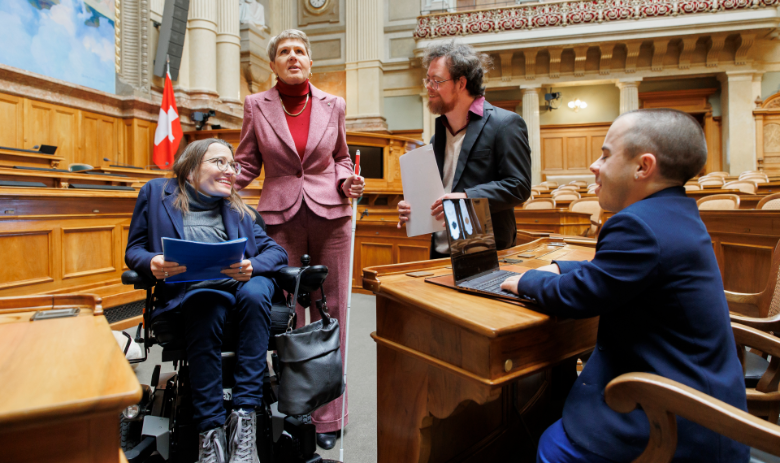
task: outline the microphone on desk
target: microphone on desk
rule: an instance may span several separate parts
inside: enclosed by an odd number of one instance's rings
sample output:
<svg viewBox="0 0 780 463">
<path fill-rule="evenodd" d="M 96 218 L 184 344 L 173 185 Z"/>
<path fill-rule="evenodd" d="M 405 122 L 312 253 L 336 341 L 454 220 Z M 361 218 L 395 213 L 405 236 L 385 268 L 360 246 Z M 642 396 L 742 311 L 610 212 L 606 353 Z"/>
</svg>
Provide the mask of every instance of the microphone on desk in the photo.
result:
<svg viewBox="0 0 780 463">
<path fill-rule="evenodd" d="M 117 162 L 116 161 L 113 165 L 117 167 L 120 167 L 137 168 L 137 166 L 119 163 Z M 111 163 L 112 161 L 108 158 L 104 157 L 103 160 L 104 161 Z"/>
</svg>

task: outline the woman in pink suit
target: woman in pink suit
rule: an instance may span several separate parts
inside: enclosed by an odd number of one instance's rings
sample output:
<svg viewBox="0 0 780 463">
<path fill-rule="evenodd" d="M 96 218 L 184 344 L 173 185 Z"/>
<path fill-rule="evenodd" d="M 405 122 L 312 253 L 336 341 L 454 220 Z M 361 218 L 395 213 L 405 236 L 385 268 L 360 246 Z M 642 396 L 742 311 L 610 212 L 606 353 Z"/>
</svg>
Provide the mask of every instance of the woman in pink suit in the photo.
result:
<svg viewBox="0 0 780 463">
<path fill-rule="evenodd" d="M 364 179 L 354 175 L 346 141 L 345 124 L 345 103 L 343 99 L 323 92 L 308 82 L 312 65 L 310 43 L 304 32 L 290 29 L 271 39 L 268 48 L 271 68 L 277 77 L 277 84 L 270 90 L 249 96 L 245 99 L 243 126 L 235 160 L 241 165 L 241 173 L 235 183 L 236 188 L 243 188 L 260 174 L 261 168 L 265 164 L 265 177 L 262 194 L 257 208 L 267 223 L 267 234 L 286 250 L 292 263 L 298 263 L 302 254 L 310 254 L 313 263 L 325 265 L 330 269 L 325 287 L 330 313 L 339 320 L 344 345 L 347 292 L 349 288 L 349 265 L 351 213 L 350 198 L 357 198 L 363 193 Z M 346 422 L 341 423 L 342 400 L 347 400 L 345 395 L 316 411 L 311 417 L 317 428 L 317 443 L 326 450 L 334 447 L 337 433 Z M 298 307 L 299 325 L 304 319 L 302 308 Z M 312 322 L 320 317 L 317 311 L 312 311 Z"/>
</svg>

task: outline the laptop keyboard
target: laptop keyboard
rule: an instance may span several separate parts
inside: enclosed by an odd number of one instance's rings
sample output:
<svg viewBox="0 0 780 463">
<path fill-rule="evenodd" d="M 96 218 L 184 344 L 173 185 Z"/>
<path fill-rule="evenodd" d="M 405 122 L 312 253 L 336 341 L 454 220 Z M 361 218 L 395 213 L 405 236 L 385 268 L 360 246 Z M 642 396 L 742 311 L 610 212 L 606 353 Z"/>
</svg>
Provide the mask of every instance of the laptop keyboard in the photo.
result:
<svg viewBox="0 0 780 463">
<path fill-rule="evenodd" d="M 511 292 L 500 289 L 501 283 L 509 277 L 518 274 L 515 272 L 501 270 L 461 283 L 459 286 L 466 288 L 487 292 L 499 295 L 518 297 Z"/>
</svg>

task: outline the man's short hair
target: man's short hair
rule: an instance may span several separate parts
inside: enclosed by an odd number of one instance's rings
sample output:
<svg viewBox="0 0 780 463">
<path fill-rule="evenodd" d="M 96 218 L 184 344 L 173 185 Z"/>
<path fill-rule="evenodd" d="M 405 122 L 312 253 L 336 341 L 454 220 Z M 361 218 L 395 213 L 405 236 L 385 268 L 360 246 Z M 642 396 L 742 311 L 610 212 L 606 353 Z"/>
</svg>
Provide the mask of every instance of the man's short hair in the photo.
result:
<svg viewBox="0 0 780 463">
<path fill-rule="evenodd" d="M 661 175 L 670 180 L 679 181 L 682 185 L 700 172 L 706 163 L 707 155 L 707 146 L 704 132 L 697 120 L 687 114 L 676 109 L 639 109 L 622 114 L 617 118 L 630 117 L 633 125 L 626 133 L 623 143 L 626 155 L 632 158 L 644 153 L 655 154 Z"/>
<path fill-rule="evenodd" d="M 483 79 L 485 74 L 489 69 L 493 62 L 488 55 L 476 52 L 473 48 L 467 45 L 452 41 L 448 42 L 432 45 L 427 48 L 423 57 L 423 67 L 427 69 L 431 62 L 436 59 L 441 57 L 445 57 L 452 80 L 456 81 L 463 77 L 467 78 L 466 88 L 471 96 L 483 96 L 485 91 L 485 86 L 483 86 Z"/>
<path fill-rule="evenodd" d="M 284 39 L 292 39 L 301 41 L 304 45 L 308 56 L 310 60 L 312 59 L 311 52 L 311 45 L 308 36 L 302 31 L 294 29 L 288 29 L 283 31 L 278 35 L 271 38 L 267 47 L 268 55 L 271 62 L 275 61 L 278 46 Z"/>
</svg>

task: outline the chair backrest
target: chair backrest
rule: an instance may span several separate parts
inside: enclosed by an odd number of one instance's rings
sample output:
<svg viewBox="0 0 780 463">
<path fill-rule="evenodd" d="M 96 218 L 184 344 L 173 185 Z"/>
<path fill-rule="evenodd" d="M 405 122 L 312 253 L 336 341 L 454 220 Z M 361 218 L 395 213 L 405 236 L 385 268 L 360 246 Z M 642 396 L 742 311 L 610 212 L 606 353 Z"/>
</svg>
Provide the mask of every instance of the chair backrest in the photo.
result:
<svg viewBox="0 0 780 463">
<path fill-rule="evenodd" d="M 712 172 L 708 174 L 704 177 L 711 176 L 724 178 L 730 176 L 730 173 L 726 172 Z"/>
<path fill-rule="evenodd" d="M 556 205 L 555 200 L 551 198 L 540 198 L 538 199 L 534 199 L 527 201 L 523 204 L 523 209 L 535 210 L 550 209 L 555 209 Z"/>
<path fill-rule="evenodd" d="M 725 183 L 722 177 L 712 176 L 707 176 L 705 177 L 701 177 L 698 182 L 699 186 L 710 185 L 716 185 L 721 186 Z"/>
<path fill-rule="evenodd" d="M 576 212 L 583 212 L 591 214 L 591 226 L 586 236 L 593 237 L 598 230 L 602 211 L 598 198 L 592 197 L 587 198 L 583 198 L 573 201 L 569 206 L 569 211 Z"/>
<path fill-rule="evenodd" d="M 698 210 L 732 210 L 739 209 L 740 200 L 738 195 L 730 194 L 721 194 L 717 195 L 714 195 L 702 197 L 697 202 Z"/>
<path fill-rule="evenodd" d="M 580 195 L 578 192 L 574 191 L 565 191 L 558 194 L 554 195 L 555 201 L 575 200 L 580 199 Z"/>
<path fill-rule="evenodd" d="M 757 183 L 768 183 L 769 181 L 768 176 L 765 174 L 751 174 L 753 173 L 745 175 L 746 174 L 740 175 L 739 180 L 749 180 L 753 181 Z"/>
<path fill-rule="evenodd" d="M 546 188 L 538 186 L 534 186 L 530 188 L 532 192 L 536 192 L 537 194 L 541 194 L 549 192 L 550 191 Z"/>
<path fill-rule="evenodd" d="M 756 207 L 757 210 L 780 210 L 780 193 L 774 193 L 766 196 L 760 200 Z"/>
<path fill-rule="evenodd" d="M 569 184 L 571 185 L 566 185 L 559 187 L 557 191 L 565 190 L 578 191 L 579 189 L 580 188 L 576 185 L 573 185 Z"/>
<path fill-rule="evenodd" d="M 574 185 L 578 187 L 579 188 L 584 188 L 589 184 L 585 181 L 573 181 L 568 184 L 570 185 Z"/>
<path fill-rule="evenodd" d="M 540 184 L 540 185 L 545 186 L 549 188 L 556 188 L 558 187 L 558 183 L 553 181 L 546 181 L 541 183 Z"/>
<path fill-rule="evenodd" d="M 752 194 L 756 194 L 758 187 L 756 182 L 751 180 L 740 180 L 736 181 L 729 182 L 723 185 L 722 189 L 734 190 L 738 190 L 745 193 Z"/>
<path fill-rule="evenodd" d="M 700 190 L 702 189 L 701 186 L 697 185 L 691 185 L 686 184 L 684 187 L 686 191 L 691 191 Z"/>
</svg>

